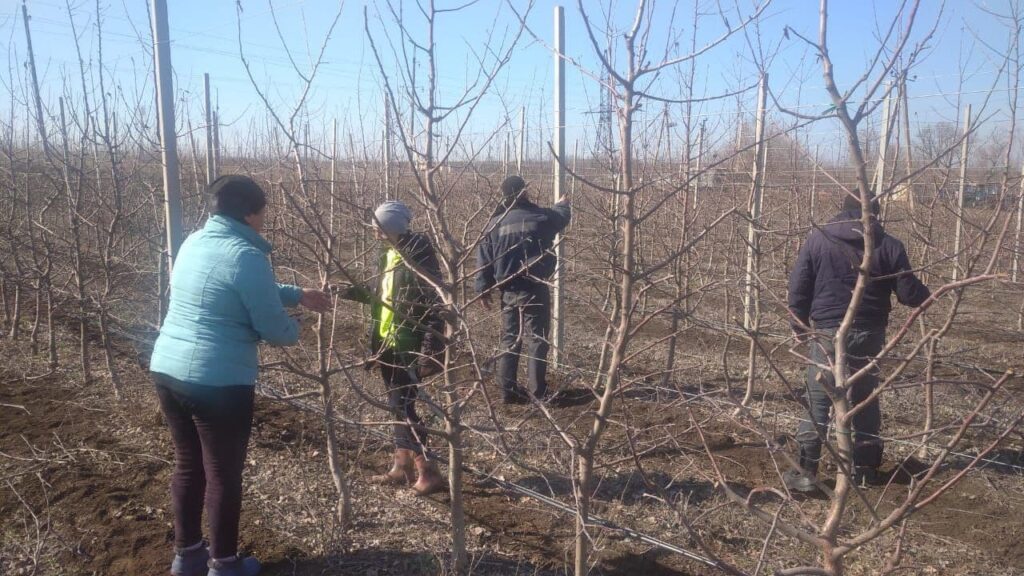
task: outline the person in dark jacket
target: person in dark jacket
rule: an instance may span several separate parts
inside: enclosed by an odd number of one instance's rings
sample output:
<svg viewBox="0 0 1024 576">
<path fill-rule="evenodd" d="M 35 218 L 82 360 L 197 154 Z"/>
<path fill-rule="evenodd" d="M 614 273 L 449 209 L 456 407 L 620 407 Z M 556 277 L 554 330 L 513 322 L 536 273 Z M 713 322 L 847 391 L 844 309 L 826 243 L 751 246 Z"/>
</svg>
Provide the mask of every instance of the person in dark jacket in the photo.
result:
<svg viewBox="0 0 1024 576">
<path fill-rule="evenodd" d="M 170 482 L 176 551 L 170 571 L 173 576 L 255 576 L 261 565 L 254 557 L 237 557 L 243 474 L 254 409 L 254 386 L 258 373 L 258 343 L 287 346 L 299 341 L 299 324 L 285 309 L 300 305 L 320 313 L 330 308 L 332 302 L 326 293 L 277 283 L 268 257 L 272 246 L 261 234 L 267 210 L 266 194 L 252 178 L 230 174 L 216 179 L 208 189 L 216 204 L 213 213 L 202 229 L 190 235 L 182 245 L 170 276 L 170 303 L 150 360 L 150 369 L 162 413 L 175 448 L 175 468 Z M 201 533 L 204 505 L 210 530 L 209 547 L 204 546 Z"/>
<path fill-rule="evenodd" d="M 557 267 L 553 246 L 555 238 L 568 224 L 571 218 L 571 209 L 567 200 L 558 201 L 552 208 L 542 208 L 529 200 L 526 182 L 519 176 L 513 175 L 506 178 L 501 185 L 502 200 L 490 219 L 478 248 L 478 270 L 475 286 L 485 307 L 491 308 L 491 293 L 497 289 L 501 294 L 502 332 L 497 370 L 497 379 L 506 404 L 522 404 L 529 400 L 528 394 L 517 383 L 518 362 L 524 338 L 528 349 L 528 374 L 532 396 L 542 400 L 547 392 L 546 375 L 551 304 L 548 282 Z"/>
<path fill-rule="evenodd" d="M 810 344 L 812 365 L 808 367 L 806 380 L 807 398 L 812 421 L 802 420 L 798 428 L 799 460 L 801 470 L 790 470 L 785 475 L 785 484 L 792 490 L 811 493 L 817 489 L 815 480 L 832 403 L 826 390 L 834 385 L 833 373 L 820 367 L 834 363 L 834 338 L 850 304 L 864 252 L 860 199 L 848 194 L 844 199 L 842 211 L 820 229 L 813 230 L 802 247 L 790 275 L 788 300 L 794 332 Z M 883 349 L 893 293 L 901 304 L 917 308 L 930 297 L 929 289 L 914 275 L 904 244 L 886 232 L 877 220 L 878 204 L 873 200 L 872 229 L 874 248 L 869 281 L 847 337 L 848 366 L 851 373 L 858 371 L 870 362 Z M 853 417 L 855 481 L 866 483 L 876 480 L 883 453 L 883 444 L 879 436 L 882 415 L 876 398 Z M 857 405 L 871 394 L 878 385 L 877 370 L 873 370 L 853 383 L 849 392 L 851 403 Z"/>
<path fill-rule="evenodd" d="M 439 263 L 432 243 L 426 235 L 409 231 L 412 212 L 402 202 L 385 202 L 374 211 L 374 223 L 379 239 L 386 244 L 379 261 L 380 281 L 376 292 L 357 285 L 348 289 L 340 297 L 368 304 L 371 318 L 369 338 L 370 348 L 366 368 L 379 367 L 388 393 L 388 403 L 394 417 L 406 424 L 395 424 L 392 431 L 395 450 L 392 469 L 373 479 L 379 483 L 393 485 L 413 484 L 414 491 L 422 497 L 443 490 L 446 484 L 435 463 L 427 459 L 424 451 L 427 435 L 415 406 L 420 380 L 441 371 L 443 367 L 439 358 L 443 353 L 444 323 L 437 311 L 438 298 L 435 290 L 423 276 L 439 281 L 441 277 Z"/>
</svg>

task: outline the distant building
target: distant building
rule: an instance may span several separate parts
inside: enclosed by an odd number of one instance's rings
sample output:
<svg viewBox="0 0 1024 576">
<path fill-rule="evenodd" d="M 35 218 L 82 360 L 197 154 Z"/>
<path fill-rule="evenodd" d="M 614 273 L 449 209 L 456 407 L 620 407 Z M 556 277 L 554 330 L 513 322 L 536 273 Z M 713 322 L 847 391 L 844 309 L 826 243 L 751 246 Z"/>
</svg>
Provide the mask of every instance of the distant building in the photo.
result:
<svg viewBox="0 0 1024 576">
<path fill-rule="evenodd" d="M 995 183 L 981 183 L 977 184 L 966 184 L 964 191 L 964 204 L 968 206 L 989 204 L 997 201 L 999 194 L 999 184 Z"/>
</svg>

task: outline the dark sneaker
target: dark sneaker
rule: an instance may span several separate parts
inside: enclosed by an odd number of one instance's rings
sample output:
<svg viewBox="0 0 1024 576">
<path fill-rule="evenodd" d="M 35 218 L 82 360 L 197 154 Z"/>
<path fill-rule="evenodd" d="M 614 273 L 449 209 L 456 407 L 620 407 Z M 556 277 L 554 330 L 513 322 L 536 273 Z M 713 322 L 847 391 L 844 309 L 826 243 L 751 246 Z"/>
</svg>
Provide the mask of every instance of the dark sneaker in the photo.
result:
<svg viewBox="0 0 1024 576">
<path fill-rule="evenodd" d="M 855 468 L 853 479 L 854 484 L 860 487 L 877 486 L 884 484 L 884 480 L 875 467 L 859 466 Z"/>
<path fill-rule="evenodd" d="M 804 494 L 816 493 L 819 489 L 817 485 L 815 476 L 807 473 L 801 470 L 791 470 L 786 471 L 783 475 L 783 480 L 785 485 L 788 490 Z"/>
<path fill-rule="evenodd" d="M 205 576 L 207 573 L 207 563 L 209 559 L 209 550 L 205 543 L 198 548 L 191 550 L 176 550 L 175 555 L 172 561 L 170 572 L 172 576 Z"/>
<path fill-rule="evenodd" d="M 261 570 L 261 565 L 259 561 L 252 557 L 246 557 L 244 558 L 237 558 L 229 562 L 225 562 L 212 559 L 208 562 L 209 571 L 207 576 L 257 576 Z"/>
<path fill-rule="evenodd" d="M 518 387 L 504 392 L 503 401 L 505 405 L 524 405 L 529 403 L 530 401 L 529 395 L 521 388 Z"/>
<path fill-rule="evenodd" d="M 525 396 L 516 394 L 506 394 L 503 399 L 503 403 L 506 405 L 525 405 L 529 403 L 529 399 Z"/>
</svg>

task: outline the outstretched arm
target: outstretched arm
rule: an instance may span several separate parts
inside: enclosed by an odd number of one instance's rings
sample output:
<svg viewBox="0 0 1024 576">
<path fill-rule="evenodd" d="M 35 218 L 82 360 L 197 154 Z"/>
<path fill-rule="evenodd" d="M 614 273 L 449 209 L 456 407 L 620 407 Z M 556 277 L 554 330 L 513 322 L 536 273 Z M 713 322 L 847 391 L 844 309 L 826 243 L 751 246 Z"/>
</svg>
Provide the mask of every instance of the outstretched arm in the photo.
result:
<svg viewBox="0 0 1024 576">
<path fill-rule="evenodd" d="M 903 305 L 916 308 L 925 302 L 932 295 L 927 287 L 913 272 L 905 247 L 900 243 L 896 257 L 894 274 L 896 275 L 895 288 L 897 299 Z"/>
<path fill-rule="evenodd" d="M 562 200 L 554 204 L 549 211 L 556 228 L 555 233 L 559 233 L 567 227 L 571 220 L 572 212 L 568 199 L 562 199 Z"/>
<path fill-rule="evenodd" d="M 268 259 L 263 254 L 248 252 L 242 255 L 234 280 L 234 284 L 243 304 L 249 313 L 250 323 L 261 339 L 270 344 L 281 346 L 296 344 L 299 337 L 299 327 L 297 321 L 289 316 L 282 300 L 282 293 L 289 299 L 294 298 L 296 303 L 301 296 L 301 289 L 293 286 L 282 288 L 276 282 Z"/>
</svg>

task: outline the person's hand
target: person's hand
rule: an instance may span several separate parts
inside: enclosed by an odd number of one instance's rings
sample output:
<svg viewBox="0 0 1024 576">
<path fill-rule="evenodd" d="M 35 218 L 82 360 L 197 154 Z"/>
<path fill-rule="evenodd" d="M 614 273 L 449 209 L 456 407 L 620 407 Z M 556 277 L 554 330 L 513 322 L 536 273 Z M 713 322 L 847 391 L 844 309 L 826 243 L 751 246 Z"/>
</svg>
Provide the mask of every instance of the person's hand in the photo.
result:
<svg viewBox="0 0 1024 576">
<path fill-rule="evenodd" d="M 352 285 L 338 291 L 339 298 L 357 302 L 369 302 L 371 299 L 371 294 L 368 289 L 360 285 Z"/>
<path fill-rule="evenodd" d="M 332 303 L 330 295 L 324 291 L 304 289 L 300 298 L 300 304 L 304 307 L 318 313 L 324 313 L 330 310 Z"/>
<path fill-rule="evenodd" d="M 491 292 L 485 292 L 480 296 L 480 300 L 482 304 L 487 311 L 491 311 L 493 307 L 492 294 Z"/>
</svg>

